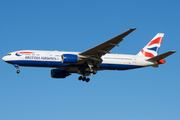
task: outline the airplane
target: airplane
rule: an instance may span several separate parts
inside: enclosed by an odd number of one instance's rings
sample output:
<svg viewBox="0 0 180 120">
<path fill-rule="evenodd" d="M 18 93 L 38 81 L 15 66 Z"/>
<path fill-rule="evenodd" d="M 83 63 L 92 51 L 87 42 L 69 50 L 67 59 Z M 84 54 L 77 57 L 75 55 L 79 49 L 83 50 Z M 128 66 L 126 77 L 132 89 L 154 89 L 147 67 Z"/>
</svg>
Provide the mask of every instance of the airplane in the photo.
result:
<svg viewBox="0 0 180 120">
<path fill-rule="evenodd" d="M 54 78 L 65 78 L 73 73 L 76 73 L 82 75 L 77 79 L 84 81 L 89 82 L 91 78 L 87 78 L 87 76 L 91 76 L 97 73 L 97 71 L 108 70 L 126 70 L 139 68 L 151 66 L 154 67 L 158 67 L 160 63 L 161 64 L 165 63 L 164 57 L 165 58 L 172 54 L 176 52 L 177 51 L 171 51 L 164 53 L 160 55 L 157 55 L 164 35 L 164 33 L 159 33 L 140 51 L 137 55 L 115 54 L 110 54 L 110 50 L 114 48 L 115 46 L 119 46 L 119 44 L 123 39 L 125 37 L 137 28 L 131 28 L 125 32 L 113 38 L 83 52 L 73 52 L 55 51 L 51 51 L 29 50 L 24 50 L 12 52 L 3 57 L 2 60 L 8 63 L 13 65 L 17 70 L 17 73 L 20 73 L 19 66 L 38 67 L 48 67 L 53 68 L 51 71 L 51 77 Z"/>
</svg>

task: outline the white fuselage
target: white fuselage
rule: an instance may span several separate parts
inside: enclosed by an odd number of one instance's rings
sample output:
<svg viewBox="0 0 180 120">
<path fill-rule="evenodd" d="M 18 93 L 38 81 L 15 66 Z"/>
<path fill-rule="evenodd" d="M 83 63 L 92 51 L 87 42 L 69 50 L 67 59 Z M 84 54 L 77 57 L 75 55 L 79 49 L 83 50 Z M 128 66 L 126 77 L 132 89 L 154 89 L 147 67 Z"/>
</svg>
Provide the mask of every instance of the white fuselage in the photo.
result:
<svg viewBox="0 0 180 120">
<path fill-rule="evenodd" d="M 68 70 L 68 71 L 77 73 L 76 72 L 77 70 L 82 67 L 88 67 L 87 65 L 79 64 L 64 64 L 62 61 L 62 57 L 60 57 L 64 54 L 73 54 L 78 55 L 79 52 L 74 52 L 54 51 L 50 51 L 30 50 L 21 50 L 23 51 L 18 51 L 12 52 L 3 57 L 3 59 L 4 61 L 14 65 L 24 66 L 41 67 L 50 67 Z M 94 68 L 94 69 L 99 70 L 125 70 L 143 67 L 150 66 L 154 66 L 158 63 L 156 62 L 152 62 L 146 61 L 147 57 L 133 55 L 117 54 L 106 54 L 100 58 L 103 60 L 101 64 L 98 68 Z"/>
</svg>

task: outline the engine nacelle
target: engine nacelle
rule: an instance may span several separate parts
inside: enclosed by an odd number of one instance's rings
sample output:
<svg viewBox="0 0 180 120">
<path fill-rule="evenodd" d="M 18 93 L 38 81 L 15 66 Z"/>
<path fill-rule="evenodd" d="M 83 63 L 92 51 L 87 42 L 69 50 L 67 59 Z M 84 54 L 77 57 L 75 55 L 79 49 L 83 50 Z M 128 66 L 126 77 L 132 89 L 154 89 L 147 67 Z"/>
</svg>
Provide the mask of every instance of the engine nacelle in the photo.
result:
<svg viewBox="0 0 180 120">
<path fill-rule="evenodd" d="M 54 78 L 64 78 L 70 75 L 69 72 L 65 71 L 67 70 L 57 69 L 52 69 L 51 72 L 51 77 Z"/>
<path fill-rule="evenodd" d="M 62 57 L 62 62 L 66 64 L 70 63 L 68 64 L 70 64 L 79 62 L 78 61 L 78 56 L 77 55 L 69 54 L 64 54 L 60 57 Z"/>
</svg>

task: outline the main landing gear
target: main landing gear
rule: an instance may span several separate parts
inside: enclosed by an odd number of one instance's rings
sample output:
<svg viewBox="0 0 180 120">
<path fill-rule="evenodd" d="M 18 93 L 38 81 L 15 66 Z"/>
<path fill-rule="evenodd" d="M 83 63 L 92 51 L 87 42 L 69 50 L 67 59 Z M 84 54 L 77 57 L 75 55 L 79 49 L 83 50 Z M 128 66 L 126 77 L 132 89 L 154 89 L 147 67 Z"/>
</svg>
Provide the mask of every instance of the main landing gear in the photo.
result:
<svg viewBox="0 0 180 120">
<path fill-rule="evenodd" d="M 20 73 L 19 66 L 20 65 L 14 64 L 14 67 L 18 70 L 16 71 L 18 75 Z"/>
<path fill-rule="evenodd" d="M 81 76 L 77 79 L 88 82 L 90 81 L 90 78 L 86 78 L 85 76 Z"/>
</svg>

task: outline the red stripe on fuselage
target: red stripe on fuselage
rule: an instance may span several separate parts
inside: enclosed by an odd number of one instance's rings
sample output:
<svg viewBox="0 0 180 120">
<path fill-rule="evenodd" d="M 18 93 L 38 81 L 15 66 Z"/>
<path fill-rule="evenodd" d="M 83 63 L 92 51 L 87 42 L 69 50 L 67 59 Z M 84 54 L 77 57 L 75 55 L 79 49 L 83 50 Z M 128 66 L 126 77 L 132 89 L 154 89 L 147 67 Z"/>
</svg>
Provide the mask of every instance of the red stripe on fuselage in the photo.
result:
<svg viewBox="0 0 180 120">
<path fill-rule="evenodd" d="M 18 52 L 15 54 L 31 54 L 35 52 L 33 52 Z"/>
</svg>

